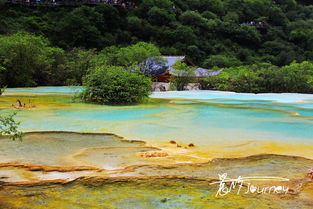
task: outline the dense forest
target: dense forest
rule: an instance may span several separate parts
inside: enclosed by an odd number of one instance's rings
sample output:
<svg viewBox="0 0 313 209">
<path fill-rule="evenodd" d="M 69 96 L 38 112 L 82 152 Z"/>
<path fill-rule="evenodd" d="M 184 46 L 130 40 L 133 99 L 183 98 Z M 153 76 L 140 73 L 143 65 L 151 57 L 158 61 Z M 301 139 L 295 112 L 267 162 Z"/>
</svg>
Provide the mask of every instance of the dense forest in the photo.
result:
<svg viewBox="0 0 313 209">
<path fill-rule="evenodd" d="M 88 66 L 88 58 L 108 47 L 113 46 L 123 47 L 143 41 L 155 44 L 162 55 L 185 55 L 196 65 L 206 68 L 224 68 L 265 63 L 280 67 L 291 64 L 293 62 L 313 61 L 313 2 L 305 0 L 153 0 L 140 0 L 137 8 L 126 8 L 104 4 L 92 6 L 67 7 L 61 6 L 49 6 L 44 7 L 12 5 L 0 2 L 0 31 L 2 43 L 7 42 L 9 38 L 18 39 L 27 36 L 29 40 L 37 39 L 38 49 L 46 48 L 46 53 L 39 52 L 40 56 L 34 60 L 53 67 L 58 73 L 46 84 L 42 79 L 38 79 L 37 83 L 27 83 L 16 81 L 7 84 L 12 86 L 81 84 L 81 72 L 72 77 L 64 78 L 61 73 L 64 68 L 68 71 L 80 69 L 79 63 L 83 62 Z M 7 53 L 8 49 L 0 46 L 0 70 L 6 66 L 3 56 L 9 56 Z M 29 57 L 36 56 L 36 53 L 29 52 Z"/>
</svg>

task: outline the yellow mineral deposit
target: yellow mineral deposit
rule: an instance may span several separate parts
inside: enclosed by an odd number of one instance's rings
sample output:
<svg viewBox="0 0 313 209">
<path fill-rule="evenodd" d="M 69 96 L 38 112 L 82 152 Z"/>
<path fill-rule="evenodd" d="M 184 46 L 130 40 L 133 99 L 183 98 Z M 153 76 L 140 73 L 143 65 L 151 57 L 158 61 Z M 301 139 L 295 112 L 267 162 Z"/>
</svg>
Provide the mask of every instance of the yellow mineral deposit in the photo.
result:
<svg viewBox="0 0 313 209">
<path fill-rule="evenodd" d="M 6 137 L 0 137 L 0 208 L 46 208 L 72 207 L 99 208 L 269 208 L 311 208 L 313 202 L 312 169 L 313 163 L 313 99 L 305 95 L 259 95 L 215 93 L 165 93 L 152 95 L 153 99 L 150 103 L 133 106 L 105 106 L 90 104 L 84 104 L 74 100 L 68 88 L 50 88 L 8 90 L 0 99 L 0 114 L 18 111 L 16 119 L 21 122 L 21 129 L 27 132 L 21 141 L 13 141 Z M 215 196 L 219 186 L 209 184 L 225 172 L 232 178 L 240 176 L 276 176 L 291 179 L 280 185 L 275 181 L 244 184 L 244 189 L 252 192 L 240 195 L 233 192 L 223 197 L 223 206 Z M 258 188 L 277 186 L 289 189 L 286 195 L 261 194 L 253 193 L 252 185 Z"/>
</svg>

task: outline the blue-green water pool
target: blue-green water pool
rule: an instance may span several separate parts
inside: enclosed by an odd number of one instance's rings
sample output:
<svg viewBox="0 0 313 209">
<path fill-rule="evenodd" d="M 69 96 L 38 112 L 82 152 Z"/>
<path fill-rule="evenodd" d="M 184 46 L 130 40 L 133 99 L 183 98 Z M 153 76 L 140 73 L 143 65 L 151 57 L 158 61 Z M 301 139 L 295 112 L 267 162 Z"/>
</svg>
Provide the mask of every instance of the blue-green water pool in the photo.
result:
<svg viewBox="0 0 313 209">
<path fill-rule="evenodd" d="M 9 105 L 19 98 L 25 102 L 29 100 L 38 106 L 32 108 L 18 109 L 18 118 L 21 122 L 22 129 L 26 131 L 72 131 L 95 132 L 106 132 L 115 133 L 130 139 L 142 140 L 154 143 L 164 143 L 170 140 L 175 140 L 181 143 L 194 143 L 201 146 L 234 144 L 254 140 L 310 145 L 313 145 L 313 95 L 307 94 L 244 94 L 229 92 L 210 91 L 156 92 L 151 95 L 152 101 L 145 104 L 126 106 L 113 106 L 89 104 L 85 104 L 72 100 L 70 95 L 82 89 L 81 87 L 42 87 L 34 88 L 8 89 L 6 95 L 2 96 L 0 102 L 1 112 L 13 111 Z"/>
</svg>

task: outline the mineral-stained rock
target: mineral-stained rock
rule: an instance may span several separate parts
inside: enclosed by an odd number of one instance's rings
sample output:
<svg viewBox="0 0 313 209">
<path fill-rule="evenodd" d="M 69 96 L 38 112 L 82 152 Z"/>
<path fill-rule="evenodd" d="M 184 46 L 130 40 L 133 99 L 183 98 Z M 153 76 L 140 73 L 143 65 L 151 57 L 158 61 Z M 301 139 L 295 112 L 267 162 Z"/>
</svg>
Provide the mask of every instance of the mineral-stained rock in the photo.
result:
<svg viewBox="0 0 313 209">
<path fill-rule="evenodd" d="M 156 157 L 164 157 L 168 156 L 168 153 L 161 151 L 150 151 L 146 152 L 140 152 L 137 154 L 141 157 L 149 158 Z"/>
<path fill-rule="evenodd" d="M 308 171 L 307 176 L 312 179 L 313 179 L 313 168 L 310 168 Z"/>
</svg>

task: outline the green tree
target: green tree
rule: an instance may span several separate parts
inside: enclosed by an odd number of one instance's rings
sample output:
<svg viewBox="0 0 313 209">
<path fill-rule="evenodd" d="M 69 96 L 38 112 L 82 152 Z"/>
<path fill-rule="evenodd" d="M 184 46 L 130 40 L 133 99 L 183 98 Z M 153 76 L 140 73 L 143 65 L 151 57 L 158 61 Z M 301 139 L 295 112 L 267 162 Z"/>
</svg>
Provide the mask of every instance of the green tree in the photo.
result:
<svg viewBox="0 0 313 209">
<path fill-rule="evenodd" d="M 55 85 L 56 86 L 64 85 L 67 83 L 65 83 L 67 75 L 67 64 L 66 55 L 63 49 L 54 47 L 47 47 L 45 50 L 45 62 L 46 62 L 44 67 L 36 71 L 34 78 L 36 80 L 36 84 L 40 86 L 51 86 Z"/>
<path fill-rule="evenodd" d="M 179 61 L 178 61 L 171 67 L 175 69 L 174 70 L 170 79 L 171 84 L 176 90 L 181 91 L 185 90 L 188 85 L 188 84 L 192 82 L 195 74 L 195 68 L 187 65 L 186 63 Z"/>
<path fill-rule="evenodd" d="M 146 0 L 138 2 L 138 8 L 126 9 L 106 4 L 102 4 L 95 7 L 86 6 L 76 7 L 39 7 L 35 8 L 17 7 L 7 4 L 0 5 L 0 34 L 12 34 L 22 30 L 33 34 L 45 36 L 50 42 L 56 46 L 62 47 L 65 52 L 69 51 L 73 48 L 80 48 L 101 50 L 105 47 L 114 46 L 121 48 L 141 41 L 155 43 L 165 55 L 187 55 L 195 64 L 200 66 L 205 59 L 213 55 L 225 55 L 231 57 L 237 57 L 245 66 L 266 61 L 279 66 L 288 65 L 293 61 L 301 62 L 305 60 L 313 61 L 313 40 L 312 36 L 313 8 L 309 0 L 178 0 Z M 263 21 L 267 23 L 264 29 L 258 23 Z M 63 70 L 61 64 L 56 71 L 60 74 Z M 247 24 L 254 22 L 258 24 Z"/>
<path fill-rule="evenodd" d="M 69 85 L 82 85 L 82 79 L 88 72 L 90 70 L 95 66 L 95 61 L 97 53 L 94 49 L 87 50 L 78 48 L 73 49 L 67 53 L 67 60 L 68 58 L 67 65 L 67 76 L 66 84 Z"/>
<path fill-rule="evenodd" d="M 18 128 L 20 124 L 20 122 L 16 122 L 14 119 L 14 116 L 17 114 L 15 113 L 8 115 L 0 115 L 0 136 L 5 135 L 10 135 L 10 138 L 14 140 L 19 139 L 21 140 L 23 135 L 23 133 L 22 132 L 18 130 Z"/>
<path fill-rule="evenodd" d="M 102 65 L 108 65 L 128 67 L 140 64 L 142 62 L 148 58 L 150 57 L 159 56 L 160 54 L 159 50 L 154 44 L 143 42 L 139 42 L 139 43 L 125 47 L 121 48 L 115 47 L 109 47 L 104 49 L 100 54 L 98 58 L 98 62 Z"/>
<path fill-rule="evenodd" d="M 102 19 L 100 13 L 96 12 L 95 8 L 84 6 L 76 8 L 72 11 L 68 13 L 61 19 L 60 19 L 58 24 L 55 29 L 56 33 L 56 40 L 60 46 L 67 48 L 72 47 L 79 46 L 87 48 L 90 47 L 95 48 L 99 48 L 104 46 L 104 40 L 100 30 L 100 26 L 97 27 L 98 20 Z"/>
<path fill-rule="evenodd" d="M 42 80 L 41 73 L 46 70 L 50 66 L 51 62 L 49 55 L 50 50 L 49 43 L 45 38 L 39 36 L 35 36 L 25 33 L 16 33 L 16 34 L 5 36 L 0 36 L 0 66 L 2 66 L 2 70 L 0 72 L 0 76 L 3 82 L 3 85 L 7 85 L 9 87 L 14 87 L 35 86 Z"/>
<path fill-rule="evenodd" d="M 284 91 L 287 92 L 311 93 L 313 93 L 313 87 L 312 83 L 313 77 L 313 64 L 309 62 L 305 61 L 306 62 L 298 63 L 294 62 L 289 65 L 281 67 L 282 74 L 284 74 L 285 75 L 279 79 L 282 79 L 285 84 L 285 88 Z"/>
<path fill-rule="evenodd" d="M 129 31 L 133 34 L 138 37 L 143 38 L 143 34 L 145 33 L 144 28 L 144 20 L 136 16 L 131 16 L 127 17 L 127 27 Z"/>
<path fill-rule="evenodd" d="M 186 45 L 190 45 L 194 44 L 195 39 L 196 41 L 196 36 L 192 28 L 193 27 L 187 26 L 179 26 L 172 32 L 174 33 L 175 41 L 177 42 L 184 43 Z"/>
<path fill-rule="evenodd" d="M 275 92 L 279 93 L 286 92 L 309 93 L 313 93 L 313 64 L 309 62 L 305 62 L 299 63 L 294 62 L 289 65 L 281 67 L 275 66 L 268 63 L 262 63 L 246 66 L 231 67 L 223 70 L 222 73 L 217 76 L 205 78 L 203 81 L 211 87 L 215 87 L 219 90 L 223 90 L 239 92 L 251 92 L 255 93 L 266 92 Z"/>
<path fill-rule="evenodd" d="M 81 98 L 86 102 L 102 104 L 135 104 L 141 102 L 149 96 L 151 87 L 151 79 L 143 75 L 143 74 L 126 70 L 122 67 L 114 66 L 101 66 L 103 67 L 98 67 L 93 70 L 85 77 L 84 82 L 85 90 L 81 93 Z"/>
<path fill-rule="evenodd" d="M 148 18 L 150 23 L 157 25 L 167 25 L 173 21 L 175 20 L 175 18 L 174 14 L 170 11 L 153 6 L 150 10 L 149 10 L 147 14 L 148 14 Z"/>
<path fill-rule="evenodd" d="M 224 2 L 221 0 L 201 0 L 203 1 L 199 1 L 200 6 L 199 10 L 202 11 L 210 11 L 214 13 L 219 15 L 223 15 L 225 11 L 224 10 Z"/>
<path fill-rule="evenodd" d="M 232 67 L 237 66 L 243 64 L 235 57 L 234 57 L 223 55 L 211 55 L 209 58 L 204 61 L 203 66 L 208 68 L 219 67 L 219 68 Z"/>
<path fill-rule="evenodd" d="M 205 25 L 206 21 L 207 20 L 198 13 L 199 12 L 190 11 L 186 11 L 179 17 L 180 21 L 185 25 L 197 26 L 200 27 L 204 25 Z"/>
</svg>

